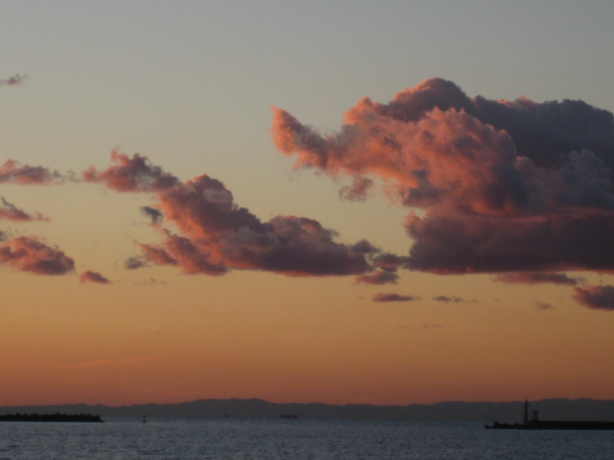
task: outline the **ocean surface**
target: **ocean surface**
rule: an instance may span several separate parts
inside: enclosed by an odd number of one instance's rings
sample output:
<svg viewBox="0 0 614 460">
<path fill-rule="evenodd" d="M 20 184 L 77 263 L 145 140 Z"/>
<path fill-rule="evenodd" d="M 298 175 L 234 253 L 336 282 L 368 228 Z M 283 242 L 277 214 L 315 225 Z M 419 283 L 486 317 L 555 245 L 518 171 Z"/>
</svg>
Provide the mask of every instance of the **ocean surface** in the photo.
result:
<svg viewBox="0 0 614 460">
<path fill-rule="evenodd" d="M 390 422 L 281 420 L 226 420 L 152 420 L 145 424 L 135 420 L 110 420 L 102 424 L 74 423 L 44 423 L 8 422 L 0 423 L 0 459 L 89 459 L 152 459 L 185 460 L 192 459 L 333 460 L 372 459 L 376 460 L 509 459 L 535 460 L 554 459 L 614 460 L 614 431 L 541 431 L 487 430 L 479 423 Z"/>
</svg>

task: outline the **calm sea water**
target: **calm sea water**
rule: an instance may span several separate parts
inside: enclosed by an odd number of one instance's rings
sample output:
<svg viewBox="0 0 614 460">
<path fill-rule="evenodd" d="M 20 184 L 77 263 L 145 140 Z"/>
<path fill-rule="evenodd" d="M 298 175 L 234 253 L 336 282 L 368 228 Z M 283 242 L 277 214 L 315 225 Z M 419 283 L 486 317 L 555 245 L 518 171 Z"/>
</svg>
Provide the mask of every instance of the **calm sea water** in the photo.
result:
<svg viewBox="0 0 614 460">
<path fill-rule="evenodd" d="M 614 460 L 614 431 L 499 431 L 484 429 L 481 423 L 357 422 L 306 421 L 300 420 L 246 421 L 226 420 L 153 420 L 145 424 L 134 421 L 109 421 L 103 424 L 56 423 L 0 423 L 0 459 L 94 459 L 179 459 L 258 459 L 266 460 L 289 459 L 295 460 L 412 459 L 421 460 L 438 459 L 520 459 L 524 460 L 573 459 Z"/>
</svg>

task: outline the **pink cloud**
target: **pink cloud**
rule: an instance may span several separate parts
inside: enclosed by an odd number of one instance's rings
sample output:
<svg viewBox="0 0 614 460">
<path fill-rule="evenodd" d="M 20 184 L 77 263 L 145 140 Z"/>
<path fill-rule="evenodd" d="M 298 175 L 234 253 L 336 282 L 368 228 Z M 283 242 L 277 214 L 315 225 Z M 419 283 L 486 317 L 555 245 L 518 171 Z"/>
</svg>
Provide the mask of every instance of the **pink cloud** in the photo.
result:
<svg viewBox="0 0 614 460">
<path fill-rule="evenodd" d="M 356 277 L 356 282 L 359 283 L 374 285 L 395 284 L 400 276 L 395 272 L 383 270 L 375 270 L 375 271 Z"/>
<path fill-rule="evenodd" d="M 82 173 L 85 181 L 92 182 L 102 182 L 108 187 L 117 191 L 124 192 L 155 191 L 169 188 L 179 183 L 178 179 L 170 174 L 163 171 L 160 167 L 152 165 L 147 158 L 138 154 L 134 154 L 132 158 L 115 150 L 111 154 L 111 160 L 114 164 L 103 171 L 99 171 L 92 167 Z"/>
<path fill-rule="evenodd" d="M 162 243 L 163 248 L 156 248 L 142 244 L 147 259 L 153 263 L 164 265 L 172 265 L 181 267 L 184 273 L 191 274 L 201 273 L 211 275 L 221 275 L 226 273 L 229 269 L 220 261 L 216 261 L 206 252 L 197 246 L 189 239 L 178 235 L 168 234 Z"/>
<path fill-rule="evenodd" d="M 110 157 L 114 165 L 103 171 L 91 168 L 84 173 L 85 181 L 104 183 L 107 187 L 121 192 L 134 191 L 156 192 L 158 201 L 155 207 L 146 207 L 142 210 L 157 224 L 164 218 L 179 230 L 179 236 L 167 230 L 161 231 L 164 236 L 160 245 L 141 244 L 145 259 L 131 258 L 129 268 L 137 268 L 147 261 L 157 264 L 178 266 L 186 273 L 224 274 L 231 269 L 251 269 L 271 271 L 293 276 L 304 275 L 334 275 L 361 274 L 373 269 L 366 257 L 374 257 L 377 250 L 367 242 L 359 242 L 355 247 L 334 242 L 334 232 L 325 228 L 318 222 L 312 219 L 290 216 L 278 216 L 265 223 L 247 210 L 235 204 L 231 192 L 218 180 L 202 175 L 184 183 L 150 163 L 148 158 L 136 154 L 132 158 L 114 151 Z"/>
<path fill-rule="evenodd" d="M 20 221 L 49 220 L 37 212 L 33 215 L 29 214 L 22 210 L 18 208 L 13 204 L 5 200 L 4 197 L 0 197 L 0 220 L 5 219 L 16 221 Z"/>
<path fill-rule="evenodd" d="M 364 201 L 367 199 L 369 190 L 374 186 L 373 181 L 366 177 L 358 176 L 354 178 L 353 183 L 349 186 L 345 186 L 340 189 L 339 194 L 340 198 L 351 201 Z"/>
<path fill-rule="evenodd" d="M 106 278 L 99 273 L 88 270 L 83 272 L 79 276 L 79 281 L 82 283 L 86 282 L 90 282 L 100 284 L 108 284 L 111 282 Z"/>
<path fill-rule="evenodd" d="M 12 265 L 15 269 L 42 275 L 61 275 L 74 270 L 74 262 L 72 258 L 66 256 L 62 251 L 52 248 L 33 238 L 23 236 L 4 241 L 0 246 L 0 263 L 6 263 Z"/>
<path fill-rule="evenodd" d="M 14 183 L 26 185 L 33 184 L 47 184 L 57 182 L 61 182 L 65 179 L 61 174 L 56 171 L 52 171 L 46 168 L 39 166 L 20 165 L 17 161 L 9 159 L 0 167 L 0 183 Z"/>
<path fill-rule="evenodd" d="M 360 274 L 373 270 L 366 257 L 373 255 L 374 247 L 365 242 L 350 246 L 335 242 L 334 233 L 312 219 L 290 216 L 276 216 L 268 222 L 263 222 L 248 210 L 235 204 L 231 192 L 219 181 L 202 174 L 190 181 L 159 191 L 156 208 L 162 212 L 167 222 L 174 224 L 179 231 L 179 236 L 166 231 L 161 246 L 142 245 L 146 258 L 153 263 L 179 266 L 186 273 L 222 274 L 231 269 L 250 269 L 270 271 L 292 276 L 309 275 L 337 275 Z"/>
<path fill-rule="evenodd" d="M 390 283 L 395 285 L 399 277 L 397 273 L 398 268 L 404 264 L 407 258 L 389 253 L 377 254 L 372 257 L 372 265 L 377 269 L 372 272 L 364 274 L 356 278 L 357 283 L 380 285 Z"/>
</svg>

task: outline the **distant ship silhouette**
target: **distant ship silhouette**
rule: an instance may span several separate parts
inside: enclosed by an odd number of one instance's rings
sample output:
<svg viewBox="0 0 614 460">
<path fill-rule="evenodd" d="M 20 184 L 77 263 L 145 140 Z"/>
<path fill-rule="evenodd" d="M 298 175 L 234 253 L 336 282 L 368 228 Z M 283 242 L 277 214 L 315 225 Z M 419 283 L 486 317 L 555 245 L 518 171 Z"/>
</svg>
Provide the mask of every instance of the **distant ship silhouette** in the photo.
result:
<svg viewBox="0 0 614 460">
<path fill-rule="evenodd" d="M 493 420 L 493 424 L 484 426 L 488 429 L 508 429 L 531 430 L 614 430 L 614 421 L 542 421 L 538 419 L 539 410 L 532 410 L 532 417 L 530 421 L 528 416 L 529 404 L 526 400 L 524 406 L 524 415 L 522 424 L 517 423 L 515 424 L 500 423 Z"/>
</svg>

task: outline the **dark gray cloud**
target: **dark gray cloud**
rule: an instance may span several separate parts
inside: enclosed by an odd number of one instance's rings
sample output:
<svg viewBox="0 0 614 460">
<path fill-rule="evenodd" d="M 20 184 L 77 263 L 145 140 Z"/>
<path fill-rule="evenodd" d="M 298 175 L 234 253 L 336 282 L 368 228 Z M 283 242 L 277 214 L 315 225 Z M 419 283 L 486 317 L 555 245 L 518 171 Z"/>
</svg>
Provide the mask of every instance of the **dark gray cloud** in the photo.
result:
<svg viewBox="0 0 614 460">
<path fill-rule="evenodd" d="M 142 257 L 130 257 L 124 261 L 124 267 L 129 270 L 132 270 L 144 267 L 146 266 L 146 264 Z"/>
<path fill-rule="evenodd" d="M 352 250 L 358 253 L 364 254 L 368 256 L 371 255 L 378 255 L 381 251 L 379 248 L 373 245 L 368 241 L 363 239 L 356 243 L 352 246 Z"/>
<path fill-rule="evenodd" d="M 148 206 L 142 206 L 140 209 L 142 214 L 143 214 L 150 218 L 153 225 L 155 225 L 159 223 L 163 220 L 163 213 L 159 210 L 155 208 Z"/>
<path fill-rule="evenodd" d="M 409 268 L 439 273 L 458 273 L 520 271 L 556 271 L 561 269 L 606 271 L 614 269 L 614 241 L 610 236 L 614 230 L 614 214 L 609 211 L 590 209 L 569 209 L 543 215 L 519 217 L 479 216 L 450 213 L 446 214 L 434 213 L 423 219 L 412 216 L 407 219 L 407 231 L 416 240 L 410 251 Z"/>
<path fill-rule="evenodd" d="M 501 274 L 494 279 L 497 281 L 512 284 L 533 284 L 548 283 L 560 285 L 576 285 L 585 282 L 585 278 L 571 278 L 565 273 L 553 273 L 531 272 L 511 272 L 509 273 Z"/>
<path fill-rule="evenodd" d="M 591 309 L 610 311 L 614 311 L 614 286 L 608 285 L 603 286 L 599 285 L 597 286 L 575 287 L 573 298 L 581 304 Z"/>
</svg>

